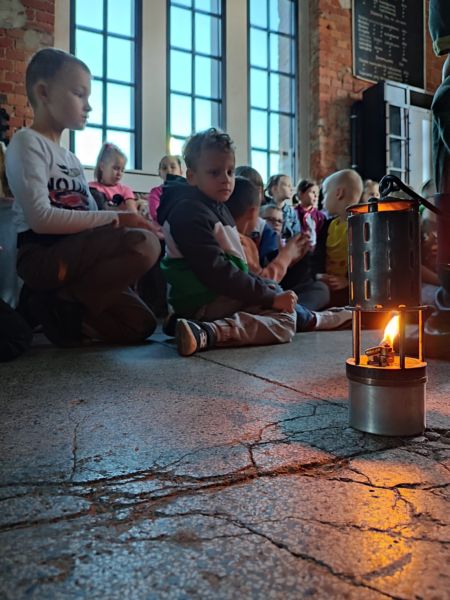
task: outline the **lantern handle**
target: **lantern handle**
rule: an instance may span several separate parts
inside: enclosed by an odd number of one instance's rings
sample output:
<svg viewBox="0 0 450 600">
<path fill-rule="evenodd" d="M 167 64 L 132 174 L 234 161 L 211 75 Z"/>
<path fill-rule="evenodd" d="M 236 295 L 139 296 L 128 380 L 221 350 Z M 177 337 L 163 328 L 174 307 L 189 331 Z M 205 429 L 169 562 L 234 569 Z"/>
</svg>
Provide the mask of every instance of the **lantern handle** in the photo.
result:
<svg viewBox="0 0 450 600">
<path fill-rule="evenodd" d="M 435 214 L 442 215 L 442 211 L 405 184 L 396 176 L 388 174 L 382 178 L 379 185 L 381 197 L 383 198 L 393 192 L 402 190 L 410 196 L 414 200 L 423 205 Z"/>
</svg>

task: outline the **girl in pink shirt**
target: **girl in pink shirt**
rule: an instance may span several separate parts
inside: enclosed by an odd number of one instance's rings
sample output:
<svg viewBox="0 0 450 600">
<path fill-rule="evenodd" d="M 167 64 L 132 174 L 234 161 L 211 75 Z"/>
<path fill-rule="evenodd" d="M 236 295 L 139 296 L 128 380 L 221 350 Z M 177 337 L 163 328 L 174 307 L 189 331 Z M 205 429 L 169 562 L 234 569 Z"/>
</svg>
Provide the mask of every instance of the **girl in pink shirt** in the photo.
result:
<svg viewBox="0 0 450 600">
<path fill-rule="evenodd" d="M 90 190 L 99 204 L 99 200 L 95 191 L 99 192 L 105 196 L 104 207 L 109 210 L 116 208 L 137 213 L 137 209 L 135 195 L 132 189 L 128 186 L 119 182 L 122 178 L 127 160 L 126 155 L 115 145 L 106 141 L 100 150 L 94 172 L 94 176 L 96 180 L 89 183 Z"/>
<path fill-rule="evenodd" d="M 158 174 L 165 183 L 168 174 L 182 176 L 182 167 L 180 157 L 173 155 L 164 155 L 160 161 L 158 169 Z M 151 189 L 149 193 L 149 211 L 151 219 L 157 222 L 157 210 L 159 206 L 163 186 L 162 184 Z"/>
</svg>

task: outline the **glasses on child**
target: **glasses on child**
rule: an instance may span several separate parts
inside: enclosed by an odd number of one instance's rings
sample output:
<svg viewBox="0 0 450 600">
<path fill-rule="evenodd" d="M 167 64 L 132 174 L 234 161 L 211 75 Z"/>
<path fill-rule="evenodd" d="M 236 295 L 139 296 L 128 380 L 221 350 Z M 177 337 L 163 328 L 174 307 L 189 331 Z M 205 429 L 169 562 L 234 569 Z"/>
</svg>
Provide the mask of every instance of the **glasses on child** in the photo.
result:
<svg viewBox="0 0 450 600">
<path fill-rule="evenodd" d="M 283 224 L 283 219 L 279 218 L 271 217 L 266 217 L 265 220 L 275 224 Z"/>
</svg>

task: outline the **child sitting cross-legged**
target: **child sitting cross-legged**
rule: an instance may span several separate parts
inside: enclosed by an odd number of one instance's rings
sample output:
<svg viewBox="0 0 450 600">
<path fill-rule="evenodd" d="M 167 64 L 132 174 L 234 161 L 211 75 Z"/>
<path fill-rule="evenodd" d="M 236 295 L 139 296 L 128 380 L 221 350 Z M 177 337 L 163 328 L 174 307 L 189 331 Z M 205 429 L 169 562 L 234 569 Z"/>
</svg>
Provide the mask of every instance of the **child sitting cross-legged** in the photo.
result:
<svg viewBox="0 0 450 600">
<path fill-rule="evenodd" d="M 24 281 L 27 292 L 21 307 L 34 325 L 41 324 L 45 335 L 57 346 L 72 346 L 82 344 L 87 337 L 117 343 L 134 343 L 144 341 L 154 330 L 157 324 L 154 315 L 129 287 L 156 263 L 161 246 L 150 223 L 136 213 L 105 210 L 100 211 L 90 193 L 81 163 L 75 155 L 60 144 L 64 129 L 83 130 L 91 108 L 88 101 L 91 88 L 91 75 L 87 65 L 74 56 L 52 47 L 37 51 L 26 70 L 26 90 L 34 115 L 32 124 L 14 134 L 6 154 L 7 178 L 15 199 L 13 207 L 18 237 L 17 272 Z"/>
<path fill-rule="evenodd" d="M 234 190 L 229 199 L 227 205 L 235 221 L 250 271 L 256 275 L 279 282 L 285 277 L 288 269 L 302 259 L 309 248 L 308 236 L 298 235 L 287 241 L 286 245 L 281 248 L 277 256 L 265 267 L 261 267 L 259 257 L 257 245 L 250 236 L 254 230 L 259 216 L 260 201 L 257 190 L 250 180 L 241 177 L 236 177 Z M 316 330 L 327 330 L 336 329 L 351 321 L 351 311 L 340 308 L 336 308 L 321 312 L 310 310 L 301 303 L 301 293 L 296 307 L 297 317 L 297 332 Z"/>
<path fill-rule="evenodd" d="M 234 144 L 227 134 L 213 127 L 195 134 L 185 143 L 183 155 L 187 168 L 187 184 L 174 182 L 163 192 L 157 218 L 163 226 L 167 253 L 161 263 L 170 286 L 169 301 L 176 315 L 166 323 L 165 332 L 170 333 L 172 323 L 176 320 L 175 334 L 179 353 L 184 356 L 216 346 L 235 346 L 258 345 L 291 342 L 296 329 L 296 294 L 291 291 L 283 291 L 274 283 L 249 272 L 245 256 L 235 224 L 226 204 L 234 189 L 235 177 L 235 159 Z"/>
</svg>

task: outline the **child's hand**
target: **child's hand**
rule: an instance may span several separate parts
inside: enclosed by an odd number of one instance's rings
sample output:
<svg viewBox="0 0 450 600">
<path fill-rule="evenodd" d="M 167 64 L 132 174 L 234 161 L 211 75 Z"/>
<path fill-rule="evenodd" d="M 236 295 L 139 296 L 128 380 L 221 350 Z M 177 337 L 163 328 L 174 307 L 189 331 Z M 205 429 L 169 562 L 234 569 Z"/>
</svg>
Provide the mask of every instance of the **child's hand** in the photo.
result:
<svg viewBox="0 0 450 600">
<path fill-rule="evenodd" d="M 148 201 L 143 199 L 138 199 L 136 202 L 138 213 L 148 220 L 149 218 L 149 210 Z"/>
<path fill-rule="evenodd" d="M 164 239 L 162 229 L 159 225 L 149 221 L 142 216 L 136 213 L 126 212 L 119 212 L 118 215 L 118 227 L 124 227 L 145 229 L 152 232 L 160 239 Z"/>
<path fill-rule="evenodd" d="M 300 260 L 310 251 L 311 247 L 309 234 L 305 233 L 299 233 L 287 241 L 286 245 L 280 250 L 280 254 L 286 254 L 290 261 L 290 266 L 291 266 Z"/>
<path fill-rule="evenodd" d="M 296 293 L 290 290 L 276 295 L 273 301 L 273 308 L 278 311 L 283 312 L 293 312 L 298 301 L 298 297 Z"/>
</svg>

